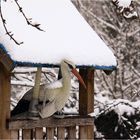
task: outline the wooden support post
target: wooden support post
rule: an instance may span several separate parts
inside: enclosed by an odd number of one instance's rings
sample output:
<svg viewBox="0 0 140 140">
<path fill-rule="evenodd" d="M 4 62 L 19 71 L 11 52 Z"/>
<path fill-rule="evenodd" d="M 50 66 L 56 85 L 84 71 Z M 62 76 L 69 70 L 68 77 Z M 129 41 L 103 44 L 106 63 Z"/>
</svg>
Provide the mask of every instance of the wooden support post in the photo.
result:
<svg viewBox="0 0 140 140">
<path fill-rule="evenodd" d="M 3 64 L 0 63 L 0 138 L 1 140 L 4 139 L 10 139 L 10 131 L 7 129 L 6 124 L 6 120 L 10 118 L 10 91 L 11 91 L 10 87 L 11 89 L 10 84 L 10 72 L 7 71 L 3 65 Z"/>
<path fill-rule="evenodd" d="M 87 87 L 87 89 L 85 89 L 80 83 L 79 88 L 79 111 L 80 115 L 87 115 L 92 112 L 94 111 L 93 105 L 94 103 L 94 97 L 93 92 L 94 94 L 94 70 L 91 68 L 87 68 L 89 69 L 80 69 L 80 71 L 79 72 L 83 79 Z"/>
<path fill-rule="evenodd" d="M 86 68 L 88 69 L 80 69 L 79 72 L 83 79 L 87 87 L 87 89 L 85 89 L 80 83 L 79 88 L 79 114 L 82 115 L 87 115 L 92 112 L 94 111 L 94 69 L 90 68 Z M 82 139 L 94 139 L 93 130 L 94 126 L 82 126 L 80 127 L 79 128 L 79 138 Z"/>
</svg>

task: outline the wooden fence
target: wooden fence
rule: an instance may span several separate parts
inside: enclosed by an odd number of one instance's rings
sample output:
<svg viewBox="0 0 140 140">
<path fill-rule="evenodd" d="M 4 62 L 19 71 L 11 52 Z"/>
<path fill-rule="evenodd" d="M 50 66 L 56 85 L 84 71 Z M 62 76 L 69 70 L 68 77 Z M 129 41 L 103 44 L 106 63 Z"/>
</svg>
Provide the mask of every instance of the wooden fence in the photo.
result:
<svg viewBox="0 0 140 140">
<path fill-rule="evenodd" d="M 66 139 L 70 140 L 82 139 L 93 139 L 93 133 L 89 134 L 88 129 L 93 130 L 93 118 L 91 117 L 83 117 L 76 116 L 72 117 L 66 117 L 63 119 L 49 118 L 37 120 L 38 121 L 32 120 L 18 120 L 17 118 L 15 119 L 10 119 L 8 123 L 9 124 L 8 127 L 10 129 L 11 133 L 11 139 L 17 140 L 32 139 L 37 140 L 46 139 L 50 140 L 55 138 L 55 139 L 59 140 L 59 139 L 63 140 Z"/>
</svg>

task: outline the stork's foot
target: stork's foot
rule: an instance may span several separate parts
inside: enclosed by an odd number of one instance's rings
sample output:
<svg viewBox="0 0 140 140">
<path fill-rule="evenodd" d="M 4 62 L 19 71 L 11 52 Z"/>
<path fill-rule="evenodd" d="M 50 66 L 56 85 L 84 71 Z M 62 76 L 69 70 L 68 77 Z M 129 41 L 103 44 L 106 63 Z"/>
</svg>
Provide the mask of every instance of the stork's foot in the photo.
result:
<svg viewBox="0 0 140 140">
<path fill-rule="evenodd" d="M 55 112 L 53 116 L 54 118 L 58 118 L 61 119 L 65 117 L 64 113 L 62 111 L 58 111 L 56 112 Z"/>
</svg>

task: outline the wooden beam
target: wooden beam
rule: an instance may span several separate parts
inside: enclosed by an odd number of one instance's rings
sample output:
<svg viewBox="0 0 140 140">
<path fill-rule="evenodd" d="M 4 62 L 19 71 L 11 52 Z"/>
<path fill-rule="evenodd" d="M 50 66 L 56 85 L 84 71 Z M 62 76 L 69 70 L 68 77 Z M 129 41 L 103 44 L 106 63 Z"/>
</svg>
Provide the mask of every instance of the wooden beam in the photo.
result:
<svg viewBox="0 0 140 140">
<path fill-rule="evenodd" d="M 56 119 L 52 117 L 38 120 L 23 120 L 13 119 L 9 120 L 8 125 L 9 129 L 32 129 L 38 127 L 46 127 L 47 125 L 47 129 L 49 127 L 65 127 L 74 126 L 78 126 L 93 125 L 93 118 L 91 117 L 82 117 L 84 118 L 77 116 L 79 117 L 69 117 L 62 119 Z"/>
<path fill-rule="evenodd" d="M 3 64 L 7 71 L 9 71 L 9 72 L 13 70 L 14 68 L 14 63 L 8 54 L 6 54 L 6 52 L 1 49 L 0 50 L 0 62 Z"/>
<path fill-rule="evenodd" d="M 87 89 L 85 89 L 80 83 L 79 88 L 79 114 L 82 115 L 87 115 L 92 112 L 94 111 L 94 69 L 92 68 L 89 68 L 85 69 L 80 69 L 79 72 L 83 79 L 86 85 Z M 79 138 L 82 139 L 94 139 L 94 135 L 93 130 L 94 132 L 94 126 L 92 122 L 92 125 L 86 126 L 80 126 L 79 129 Z"/>
<path fill-rule="evenodd" d="M 0 62 L 0 139 L 10 139 L 10 131 L 7 129 L 6 124 L 6 120 L 10 118 L 10 93 L 11 89 L 10 84 L 10 74 L 2 64 Z"/>
<path fill-rule="evenodd" d="M 87 115 L 95 110 L 94 109 L 93 107 L 94 105 L 94 69 L 90 68 L 86 68 L 88 69 L 80 69 L 79 72 L 83 79 L 87 87 L 87 89 L 85 89 L 80 83 L 79 88 L 79 114 L 82 115 Z"/>
</svg>

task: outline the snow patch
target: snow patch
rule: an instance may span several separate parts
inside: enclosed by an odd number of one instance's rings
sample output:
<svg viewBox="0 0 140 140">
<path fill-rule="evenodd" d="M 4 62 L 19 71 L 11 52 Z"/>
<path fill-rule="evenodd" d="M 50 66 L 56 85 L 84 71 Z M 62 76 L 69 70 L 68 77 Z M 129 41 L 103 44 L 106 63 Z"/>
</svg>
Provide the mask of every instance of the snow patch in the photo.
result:
<svg viewBox="0 0 140 140">
<path fill-rule="evenodd" d="M 128 8 L 131 4 L 132 0 L 118 0 L 118 5 L 119 7 Z"/>
<path fill-rule="evenodd" d="M 127 116 L 134 115 L 136 111 L 140 110 L 140 101 L 132 102 L 129 101 L 124 99 L 115 99 L 111 100 L 107 97 L 109 96 L 105 96 L 105 97 L 101 94 L 100 93 L 95 96 L 95 101 L 97 105 L 97 108 L 95 104 L 94 113 L 94 114 L 91 115 L 97 116 L 103 113 L 103 112 L 107 112 L 113 110 L 120 116 L 121 116 L 126 113 Z"/>
</svg>

